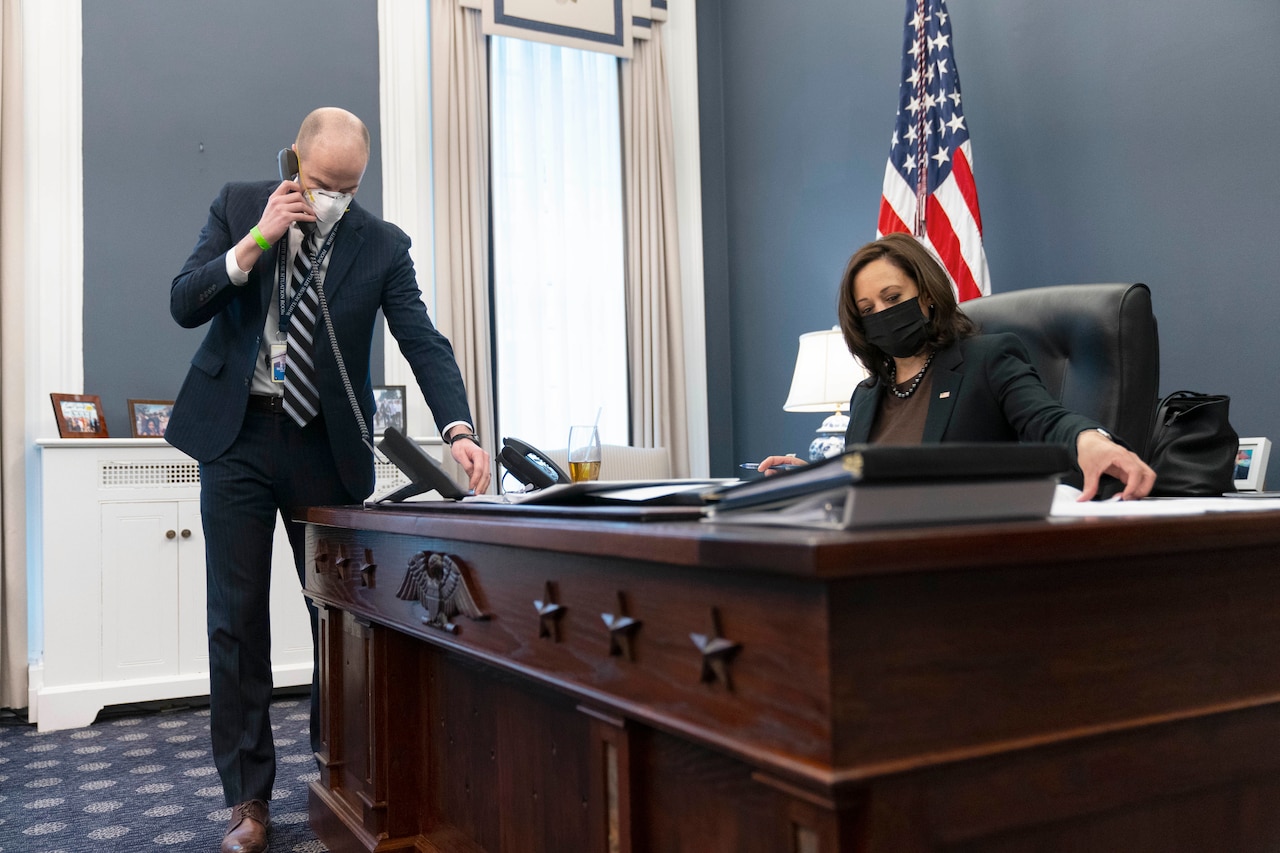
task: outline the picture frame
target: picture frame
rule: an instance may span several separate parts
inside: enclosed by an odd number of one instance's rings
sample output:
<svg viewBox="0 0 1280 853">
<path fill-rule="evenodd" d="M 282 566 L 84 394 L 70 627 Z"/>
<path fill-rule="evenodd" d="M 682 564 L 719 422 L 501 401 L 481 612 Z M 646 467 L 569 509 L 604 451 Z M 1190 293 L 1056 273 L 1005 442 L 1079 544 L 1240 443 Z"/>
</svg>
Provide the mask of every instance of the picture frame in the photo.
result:
<svg viewBox="0 0 1280 853">
<path fill-rule="evenodd" d="M 163 438 L 172 414 L 174 400 L 158 400 L 128 399 L 128 404 L 132 438 Z"/>
<path fill-rule="evenodd" d="M 406 425 L 405 398 L 406 387 L 402 385 L 380 385 L 373 387 L 374 400 L 376 408 L 373 418 L 373 432 L 380 437 L 388 428 L 394 426 L 403 433 L 407 433 Z"/>
<path fill-rule="evenodd" d="M 109 438 L 105 417 L 100 399 L 97 395 L 52 393 L 50 395 L 59 432 L 61 438 Z"/>
<path fill-rule="evenodd" d="M 1236 491 L 1264 491 L 1265 478 L 1271 442 L 1265 437 L 1240 438 L 1236 460 L 1234 478 Z"/>
</svg>

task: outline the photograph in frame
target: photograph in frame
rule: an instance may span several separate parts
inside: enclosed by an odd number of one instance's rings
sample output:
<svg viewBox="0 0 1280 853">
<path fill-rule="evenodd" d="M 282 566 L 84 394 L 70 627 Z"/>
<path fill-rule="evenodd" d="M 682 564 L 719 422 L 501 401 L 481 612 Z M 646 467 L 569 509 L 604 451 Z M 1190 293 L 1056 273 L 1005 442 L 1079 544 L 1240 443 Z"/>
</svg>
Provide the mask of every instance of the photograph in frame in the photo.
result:
<svg viewBox="0 0 1280 853">
<path fill-rule="evenodd" d="M 1237 491 L 1263 491 L 1271 441 L 1264 437 L 1240 438 L 1233 477 Z"/>
<path fill-rule="evenodd" d="M 173 409 L 174 400 L 153 400 L 129 399 L 128 403 L 132 437 L 137 438 L 163 438 Z"/>
<path fill-rule="evenodd" d="M 406 424 L 405 401 L 405 385 L 391 385 L 389 386 L 374 386 L 373 391 L 376 408 L 373 419 L 373 431 L 375 435 L 381 436 L 388 427 L 394 426 L 403 433 L 407 433 Z"/>
<path fill-rule="evenodd" d="M 107 426 L 100 399 L 97 395 L 52 393 L 50 395 L 59 432 L 61 438 L 108 438 Z"/>
</svg>

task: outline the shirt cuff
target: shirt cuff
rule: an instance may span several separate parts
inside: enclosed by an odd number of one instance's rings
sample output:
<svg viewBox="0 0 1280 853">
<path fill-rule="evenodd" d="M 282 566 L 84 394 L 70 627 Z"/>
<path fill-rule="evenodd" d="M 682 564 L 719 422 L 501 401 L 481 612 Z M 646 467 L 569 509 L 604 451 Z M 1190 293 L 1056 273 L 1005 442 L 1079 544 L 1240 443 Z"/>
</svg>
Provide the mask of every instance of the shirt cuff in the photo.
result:
<svg viewBox="0 0 1280 853">
<path fill-rule="evenodd" d="M 240 268 L 235 258 L 235 250 L 234 247 L 226 253 L 226 269 L 228 277 L 233 285 L 242 286 L 248 282 L 249 272 Z"/>
<path fill-rule="evenodd" d="M 440 432 L 442 440 L 445 438 L 454 427 L 461 425 L 466 427 L 466 432 L 474 433 L 474 429 L 472 425 L 464 421 L 455 421 L 446 425 Z"/>
</svg>

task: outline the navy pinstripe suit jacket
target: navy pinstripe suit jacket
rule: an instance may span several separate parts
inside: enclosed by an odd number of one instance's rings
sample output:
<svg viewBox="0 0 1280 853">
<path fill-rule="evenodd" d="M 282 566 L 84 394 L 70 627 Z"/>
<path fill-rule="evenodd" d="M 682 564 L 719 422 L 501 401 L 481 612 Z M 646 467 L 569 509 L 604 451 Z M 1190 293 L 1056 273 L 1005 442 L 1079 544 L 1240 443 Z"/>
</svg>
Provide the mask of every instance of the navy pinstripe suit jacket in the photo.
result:
<svg viewBox="0 0 1280 853">
<path fill-rule="evenodd" d="M 270 299 L 277 295 L 277 252 L 286 250 L 286 239 L 262 254 L 244 286 L 233 285 L 226 274 L 225 254 L 256 224 L 278 182 L 228 183 L 215 200 L 193 251 L 171 286 L 171 314 L 179 324 L 190 329 L 208 323 L 210 329 L 194 357 L 176 401 L 165 439 L 200 462 L 214 460 L 229 448 L 241 429 Z M 424 395 L 438 427 L 454 421 L 472 422 L 463 382 L 449 341 L 434 327 L 423 304 L 409 252 L 410 240 L 402 230 L 373 216 L 353 201 L 341 222 L 332 247 L 324 286 L 337 341 L 367 424 L 374 408 L 369 364 L 376 314 L 380 308 Z M 344 484 L 356 497 L 368 496 L 374 485 L 373 458 L 364 446 L 330 347 L 327 326 L 318 324 L 314 356 L 325 427 Z"/>
</svg>

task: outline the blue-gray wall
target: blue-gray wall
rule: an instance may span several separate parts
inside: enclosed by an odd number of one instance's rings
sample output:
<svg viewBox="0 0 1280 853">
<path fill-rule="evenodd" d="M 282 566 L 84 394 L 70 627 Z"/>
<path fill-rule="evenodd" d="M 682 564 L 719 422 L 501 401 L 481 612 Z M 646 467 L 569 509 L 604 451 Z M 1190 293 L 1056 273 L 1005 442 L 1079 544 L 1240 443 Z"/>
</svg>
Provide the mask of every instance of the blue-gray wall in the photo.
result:
<svg viewBox="0 0 1280 853">
<path fill-rule="evenodd" d="M 1266 159 L 1280 132 L 1280 112 L 1269 102 L 1280 81 L 1273 43 L 1280 30 L 1280 5 L 1268 0 L 1171 0 L 1157 7 L 1092 0 L 1063 4 L 987 0 L 952 3 L 954 41 L 971 132 L 994 287 L 998 291 L 1074 281 L 1143 280 L 1152 286 L 1162 336 L 1163 388 L 1228 392 L 1238 432 L 1280 440 L 1280 412 L 1270 344 L 1279 306 L 1269 231 L 1280 179 Z M 112 435 L 128 435 L 127 398 L 173 398 L 203 331 L 183 331 L 168 317 L 167 292 L 222 181 L 272 176 L 274 152 L 292 139 L 302 115 L 317 105 L 340 104 L 365 118 L 376 139 L 359 201 L 381 211 L 376 0 L 99 0 L 84 4 L 85 389 L 102 397 Z M 896 97 L 904 0 L 813 0 L 791 5 L 768 0 L 697 0 L 712 472 L 730 475 L 735 461 L 807 446 L 816 417 L 782 412 L 798 334 L 833 324 L 835 284 L 848 254 L 872 236 Z M 1268 478 L 1280 484 L 1280 452 Z"/>
<path fill-rule="evenodd" d="M 182 330 L 168 311 L 169 285 L 195 244 L 213 198 L 225 181 L 274 178 L 276 152 L 293 141 L 302 118 L 316 106 L 342 106 L 362 117 L 373 135 L 373 156 L 358 195 L 361 205 L 380 215 L 382 179 L 379 152 L 379 74 L 376 0 L 94 0 L 83 4 L 84 271 L 84 329 L 85 391 L 101 397 L 111 436 L 130 436 L 127 399 L 174 399 L 205 329 Z M 380 345 L 375 345 L 377 374 L 381 371 Z"/>
<path fill-rule="evenodd" d="M 987 0 L 949 4 L 995 292 L 1059 283 L 1134 280 L 1150 284 L 1161 332 L 1163 392 L 1186 388 L 1232 395 L 1232 421 L 1241 435 L 1280 438 L 1280 406 L 1272 344 L 1280 307 L 1273 234 L 1280 175 L 1267 158 L 1280 134 L 1280 110 L 1272 103 L 1280 81 L 1274 41 L 1280 33 L 1280 5 L 1271 0 L 1172 0 L 1159 4 L 1082 0 L 1068 3 Z M 834 324 L 836 282 L 851 251 L 872 237 L 897 97 L 904 0 L 813 0 L 783 5 L 771 0 L 698 0 L 704 194 L 718 205 L 706 211 L 709 368 L 714 383 L 730 380 L 731 392 L 711 395 L 711 419 L 731 425 L 732 447 L 713 447 L 713 473 L 730 474 L 732 461 L 805 448 L 820 417 L 783 413 L 798 334 Z M 1267 479 L 1280 486 L 1279 453 Z"/>
</svg>

